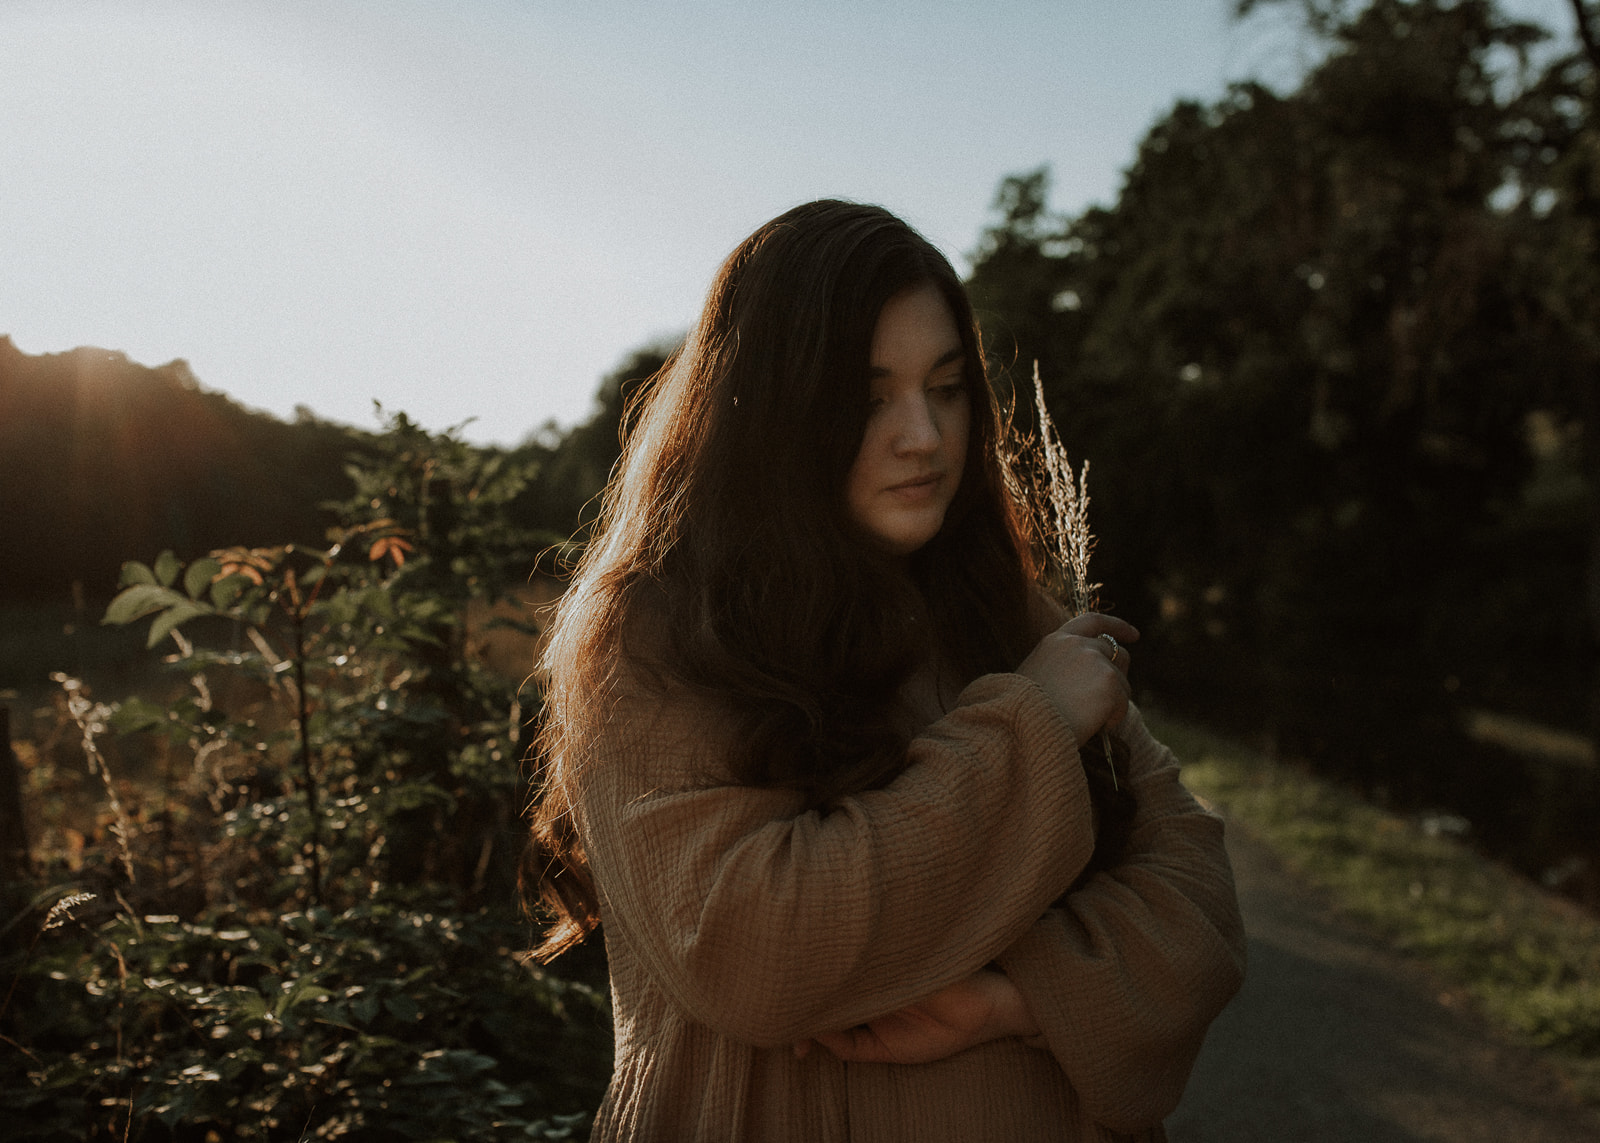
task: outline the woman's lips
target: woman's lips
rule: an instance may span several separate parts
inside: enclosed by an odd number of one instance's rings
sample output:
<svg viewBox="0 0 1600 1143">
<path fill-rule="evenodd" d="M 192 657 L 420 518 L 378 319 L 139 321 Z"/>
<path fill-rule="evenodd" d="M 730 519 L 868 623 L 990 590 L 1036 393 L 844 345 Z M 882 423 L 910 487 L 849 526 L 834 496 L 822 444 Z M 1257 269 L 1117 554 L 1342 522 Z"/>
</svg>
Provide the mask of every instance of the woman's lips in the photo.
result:
<svg viewBox="0 0 1600 1143">
<path fill-rule="evenodd" d="M 901 482 L 886 489 L 890 493 L 905 499 L 917 499 L 930 494 L 942 479 L 942 473 L 929 473 Z"/>
</svg>

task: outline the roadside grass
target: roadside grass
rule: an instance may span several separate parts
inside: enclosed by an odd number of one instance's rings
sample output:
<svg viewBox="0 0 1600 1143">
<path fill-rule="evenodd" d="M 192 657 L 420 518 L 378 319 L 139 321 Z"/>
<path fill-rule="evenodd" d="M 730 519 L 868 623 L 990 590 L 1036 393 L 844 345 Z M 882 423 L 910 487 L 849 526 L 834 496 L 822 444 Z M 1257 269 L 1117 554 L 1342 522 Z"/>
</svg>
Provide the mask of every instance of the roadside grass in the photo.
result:
<svg viewBox="0 0 1600 1143">
<path fill-rule="evenodd" d="M 1402 816 L 1376 808 L 1334 784 L 1183 722 L 1149 717 L 1154 732 L 1182 759 L 1185 784 L 1270 845 L 1290 868 L 1329 893 L 1337 906 L 1468 994 L 1490 1020 L 1538 1049 L 1568 1076 L 1580 1099 L 1600 1105 L 1600 920 L 1474 852 L 1436 818 Z"/>
</svg>

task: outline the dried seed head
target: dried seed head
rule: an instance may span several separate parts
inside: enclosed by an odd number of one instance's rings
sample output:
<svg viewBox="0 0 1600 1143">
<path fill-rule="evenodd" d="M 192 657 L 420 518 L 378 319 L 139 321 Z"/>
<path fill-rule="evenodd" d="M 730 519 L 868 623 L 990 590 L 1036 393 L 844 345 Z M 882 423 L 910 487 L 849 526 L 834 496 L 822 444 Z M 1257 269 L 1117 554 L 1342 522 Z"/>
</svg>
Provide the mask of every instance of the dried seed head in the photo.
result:
<svg viewBox="0 0 1600 1143">
<path fill-rule="evenodd" d="M 1033 524 L 1047 580 L 1075 615 L 1096 609 L 1099 585 L 1089 580 L 1089 563 L 1095 540 L 1088 526 L 1087 460 L 1075 474 L 1046 405 L 1037 363 L 1033 373 L 1037 436 L 1014 436 L 1012 450 L 1015 462 L 1007 483 Z"/>
<path fill-rule="evenodd" d="M 46 931 L 59 927 L 71 919 L 71 913 L 75 908 L 97 898 L 96 894 L 88 892 L 70 894 L 58 901 L 48 912 L 41 930 Z"/>
<path fill-rule="evenodd" d="M 1033 362 L 1033 376 L 1037 429 L 1036 438 L 1016 438 L 1012 446 L 1021 470 L 1021 479 L 1013 479 L 1009 484 L 1030 517 L 1041 546 L 1045 573 L 1052 587 L 1075 616 L 1098 609 L 1098 584 L 1089 581 L 1089 561 L 1096 542 L 1088 526 L 1087 459 L 1075 475 L 1046 404 L 1037 361 Z M 1115 789 L 1118 785 L 1110 735 L 1102 729 L 1099 740 Z"/>
</svg>

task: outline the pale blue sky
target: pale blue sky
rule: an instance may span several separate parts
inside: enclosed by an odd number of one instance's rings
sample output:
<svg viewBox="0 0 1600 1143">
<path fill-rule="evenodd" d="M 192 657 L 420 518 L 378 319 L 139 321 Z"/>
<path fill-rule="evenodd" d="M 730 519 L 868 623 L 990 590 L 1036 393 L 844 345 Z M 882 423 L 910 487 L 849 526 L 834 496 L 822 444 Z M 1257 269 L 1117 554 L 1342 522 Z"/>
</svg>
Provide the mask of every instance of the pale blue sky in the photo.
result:
<svg viewBox="0 0 1600 1143">
<path fill-rule="evenodd" d="M 0 330 L 31 354 L 99 344 L 151 365 L 185 357 L 205 386 L 286 417 L 301 403 L 325 417 L 371 427 L 374 397 L 435 429 L 476 417 L 469 439 L 513 443 L 550 418 L 568 424 L 587 415 L 597 380 L 634 347 L 687 326 L 721 257 L 757 224 L 795 203 L 826 195 L 881 202 L 910 220 L 958 262 L 975 246 L 1001 176 L 1050 163 L 1061 210 L 1110 200 L 1144 130 L 1180 96 L 1212 100 L 1245 75 L 1291 85 L 1312 50 L 1282 12 L 1238 25 L 1226 0 L 526 0 L 0 0 Z M 1567 26 L 1565 0 L 1520 0 L 1511 6 Z"/>
</svg>

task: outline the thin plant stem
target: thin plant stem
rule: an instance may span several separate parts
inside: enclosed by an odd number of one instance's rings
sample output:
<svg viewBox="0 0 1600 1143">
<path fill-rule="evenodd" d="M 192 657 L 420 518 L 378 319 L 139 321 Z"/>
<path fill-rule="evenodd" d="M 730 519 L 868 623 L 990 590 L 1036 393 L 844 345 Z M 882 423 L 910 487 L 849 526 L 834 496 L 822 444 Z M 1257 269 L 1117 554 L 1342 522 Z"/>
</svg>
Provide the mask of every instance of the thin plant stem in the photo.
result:
<svg viewBox="0 0 1600 1143">
<path fill-rule="evenodd" d="M 1074 617 L 1097 609 L 1099 585 L 1089 579 L 1089 562 L 1096 543 L 1088 525 L 1087 459 L 1075 473 L 1047 407 L 1037 360 L 1033 366 L 1034 399 L 1037 421 L 1037 435 L 1020 443 L 1027 474 L 1023 497 L 1040 535 L 1048 577 Z M 1102 729 L 1099 736 L 1114 789 L 1119 788 L 1109 731 Z"/>
<path fill-rule="evenodd" d="M 110 828 L 118 843 L 118 855 L 130 885 L 136 880 L 130 845 L 134 827 L 121 802 L 107 762 L 97 743 L 97 737 L 105 731 L 110 709 L 101 704 L 91 702 L 82 681 L 57 671 L 50 677 L 61 686 L 66 698 L 67 711 L 81 733 L 81 744 L 90 768 L 102 781 L 114 819 Z"/>
<path fill-rule="evenodd" d="M 320 854 L 320 801 L 310 740 L 309 719 L 310 714 L 306 680 L 303 618 L 296 613 L 291 613 L 291 624 L 294 642 L 293 670 L 295 675 L 298 728 L 298 742 L 303 784 L 306 798 L 311 832 L 309 850 L 311 874 L 311 899 L 313 904 L 320 904 L 322 878 Z"/>
</svg>

